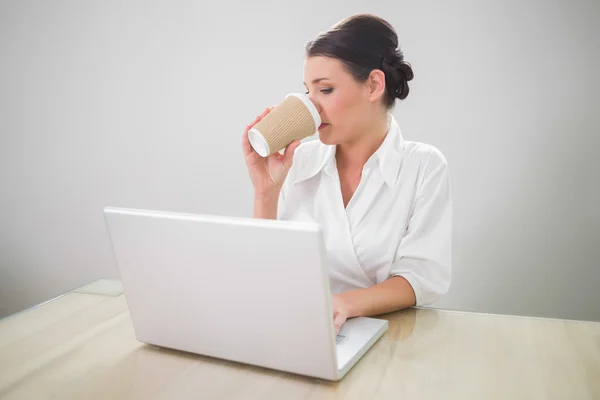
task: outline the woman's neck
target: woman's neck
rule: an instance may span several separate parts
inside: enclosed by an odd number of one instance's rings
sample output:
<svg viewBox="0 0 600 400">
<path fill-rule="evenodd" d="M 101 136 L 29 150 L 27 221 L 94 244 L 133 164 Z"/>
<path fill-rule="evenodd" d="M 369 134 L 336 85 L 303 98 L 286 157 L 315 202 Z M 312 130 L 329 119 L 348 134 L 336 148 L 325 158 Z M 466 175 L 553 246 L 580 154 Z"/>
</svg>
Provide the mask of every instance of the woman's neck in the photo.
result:
<svg viewBox="0 0 600 400">
<path fill-rule="evenodd" d="M 361 170 L 366 163 L 382 144 L 386 136 L 388 123 L 387 112 L 383 118 L 379 116 L 372 122 L 367 125 L 368 129 L 362 131 L 357 139 L 338 144 L 336 150 L 336 161 L 339 169 Z"/>
</svg>

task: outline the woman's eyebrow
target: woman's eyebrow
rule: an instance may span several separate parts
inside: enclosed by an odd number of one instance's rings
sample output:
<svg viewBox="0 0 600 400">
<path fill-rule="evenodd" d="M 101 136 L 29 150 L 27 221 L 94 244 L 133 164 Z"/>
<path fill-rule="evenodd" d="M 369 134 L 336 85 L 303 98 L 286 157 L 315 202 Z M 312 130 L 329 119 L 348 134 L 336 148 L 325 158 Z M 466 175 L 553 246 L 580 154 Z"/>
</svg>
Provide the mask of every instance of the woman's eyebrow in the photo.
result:
<svg viewBox="0 0 600 400">
<path fill-rule="evenodd" d="M 324 77 L 320 78 L 317 78 L 312 81 L 312 84 L 320 83 L 319 82 L 324 80 L 328 80 L 328 78 Z M 306 86 L 306 83 L 303 84 Z"/>
</svg>

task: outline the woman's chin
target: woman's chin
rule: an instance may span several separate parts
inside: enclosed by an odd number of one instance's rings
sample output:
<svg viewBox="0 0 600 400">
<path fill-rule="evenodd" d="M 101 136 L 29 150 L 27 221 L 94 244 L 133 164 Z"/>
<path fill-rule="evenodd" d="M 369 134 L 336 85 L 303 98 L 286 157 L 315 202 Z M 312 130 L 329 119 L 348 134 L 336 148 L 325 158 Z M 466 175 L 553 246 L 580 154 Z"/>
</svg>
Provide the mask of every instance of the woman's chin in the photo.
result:
<svg viewBox="0 0 600 400">
<path fill-rule="evenodd" d="M 322 143 L 326 145 L 333 145 L 337 144 L 332 138 L 330 135 L 324 134 L 320 132 L 319 134 L 319 138 Z"/>
</svg>

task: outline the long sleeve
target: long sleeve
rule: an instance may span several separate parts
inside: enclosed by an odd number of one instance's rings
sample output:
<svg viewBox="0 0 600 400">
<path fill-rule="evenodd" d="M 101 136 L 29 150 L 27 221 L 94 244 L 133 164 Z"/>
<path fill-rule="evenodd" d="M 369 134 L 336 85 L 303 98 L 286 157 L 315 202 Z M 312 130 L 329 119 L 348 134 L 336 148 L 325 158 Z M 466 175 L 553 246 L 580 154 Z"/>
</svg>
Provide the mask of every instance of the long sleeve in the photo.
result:
<svg viewBox="0 0 600 400">
<path fill-rule="evenodd" d="M 445 158 L 440 151 L 434 148 L 425 167 L 424 177 L 417 194 L 413 211 L 410 217 L 406 232 L 400 243 L 391 269 L 390 276 L 402 276 L 411 284 L 416 296 L 416 306 L 431 304 L 448 291 L 451 281 L 451 247 L 452 225 L 452 200 L 448 166 Z"/>
</svg>

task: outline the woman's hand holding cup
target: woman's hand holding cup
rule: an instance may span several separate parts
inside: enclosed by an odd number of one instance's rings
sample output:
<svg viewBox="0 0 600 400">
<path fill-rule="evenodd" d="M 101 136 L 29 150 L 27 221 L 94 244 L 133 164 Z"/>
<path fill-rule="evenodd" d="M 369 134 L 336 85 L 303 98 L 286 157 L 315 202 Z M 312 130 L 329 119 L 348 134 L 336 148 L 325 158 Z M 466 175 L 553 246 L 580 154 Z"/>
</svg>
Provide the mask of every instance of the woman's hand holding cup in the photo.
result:
<svg viewBox="0 0 600 400">
<path fill-rule="evenodd" d="M 242 140 L 242 146 L 246 164 L 256 195 L 269 195 L 274 194 L 278 195 L 292 165 L 294 152 L 301 142 L 297 140 L 292 141 L 285 149 L 283 154 L 276 152 L 265 157 L 263 157 L 256 152 L 250 143 L 248 136 L 248 132 L 267 115 L 270 113 L 273 107 L 265 109 L 263 113 L 256 117 L 245 129 Z"/>
</svg>

